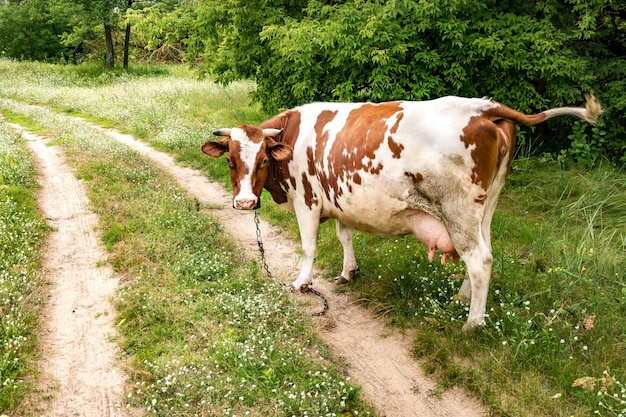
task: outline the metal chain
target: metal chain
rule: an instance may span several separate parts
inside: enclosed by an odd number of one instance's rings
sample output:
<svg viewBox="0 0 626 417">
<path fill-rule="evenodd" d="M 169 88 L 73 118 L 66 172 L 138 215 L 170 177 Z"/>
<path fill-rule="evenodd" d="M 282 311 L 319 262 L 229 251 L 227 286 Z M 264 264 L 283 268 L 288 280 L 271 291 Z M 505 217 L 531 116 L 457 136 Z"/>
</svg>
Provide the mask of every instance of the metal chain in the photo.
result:
<svg viewBox="0 0 626 417">
<path fill-rule="evenodd" d="M 260 220 L 258 216 L 258 212 L 254 209 L 254 220 L 256 228 L 257 243 L 263 265 L 268 277 L 274 279 L 269 269 L 269 267 L 266 261 L 265 252 L 262 241 L 261 237 L 260 224 Z"/>
<path fill-rule="evenodd" d="M 254 212 L 254 220 L 256 227 L 257 244 L 260 253 L 264 268 L 268 277 L 274 279 L 270 271 L 266 260 L 264 247 L 262 241 L 260 227 L 260 219 L 256 210 Z M 321 298 L 323 302 L 323 308 L 320 312 L 311 313 L 311 316 L 321 316 L 325 315 L 329 307 L 329 303 L 323 294 L 322 294 L 317 290 L 310 286 L 303 293 L 311 292 L 315 295 Z M 293 286 L 285 285 L 289 288 L 293 289 Z"/>
<path fill-rule="evenodd" d="M 321 311 L 312 313 L 310 315 L 316 317 L 325 315 L 327 311 L 329 308 L 329 304 L 327 300 L 323 294 L 322 294 L 317 290 L 310 286 L 309 286 L 305 292 L 311 292 L 315 295 L 321 298 L 323 302 L 323 308 Z"/>
</svg>

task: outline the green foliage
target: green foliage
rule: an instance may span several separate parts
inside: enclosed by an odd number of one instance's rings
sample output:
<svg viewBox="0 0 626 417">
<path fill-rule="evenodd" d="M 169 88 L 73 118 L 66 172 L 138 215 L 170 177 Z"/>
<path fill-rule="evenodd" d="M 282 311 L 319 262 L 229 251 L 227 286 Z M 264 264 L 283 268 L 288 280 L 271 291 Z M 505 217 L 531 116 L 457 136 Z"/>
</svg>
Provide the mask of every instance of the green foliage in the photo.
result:
<svg viewBox="0 0 626 417">
<path fill-rule="evenodd" d="M 568 137 L 571 141 L 571 147 L 566 153 L 578 163 L 592 165 L 601 160 L 606 148 L 606 133 L 603 121 L 600 121 L 597 126 L 590 126 L 582 121 L 576 121 L 572 128 L 572 133 Z"/>
<path fill-rule="evenodd" d="M 489 96 L 524 112 L 536 112 L 551 107 L 581 104 L 583 92 L 595 91 L 607 107 L 605 137 L 601 144 L 595 139 L 587 140 L 590 146 L 601 146 L 596 152 L 616 161 L 623 157 L 626 144 L 624 137 L 624 107 L 626 61 L 620 44 L 610 39 L 610 34 L 621 38 L 626 36 L 626 27 L 618 6 L 609 1 L 585 2 L 511 2 L 448 0 L 441 2 L 412 1 L 352 0 L 338 2 L 311 0 L 304 4 L 289 2 L 204 2 L 198 6 L 197 30 L 190 32 L 189 58 L 203 58 L 201 70 L 225 82 L 235 79 L 255 77 L 259 86 L 254 96 L 270 112 L 317 100 L 346 101 L 422 100 L 446 95 Z M 540 150 L 554 152 L 568 147 L 572 120 L 557 119 L 531 133 L 543 146 Z"/>
<path fill-rule="evenodd" d="M 0 4 L 0 56 L 22 59 L 35 60 L 51 60 L 70 59 L 70 52 L 62 44 L 61 37 L 64 32 L 69 29 L 69 23 L 62 10 L 57 10 L 48 0 L 25 0 L 21 2 L 4 2 Z"/>
<path fill-rule="evenodd" d="M 267 43 L 273 64 L 259 81 L 259 94 L 265 103 L 278 107 L 285 104 L 289 106 L 316 99 L 357 100 L 427 99 L 449 94 L 476 96 L 490 95 L 499 100 L 504 100 L 523 110 L 544 106 L 545 102 L 536 91 L 537 77 L 585 77 L 587 62 L 583 59 L 568 61 L 572 54 L 562 55 L 561 50 L 564 40 L 550 23 L 510 13 L 496 15 L 482 2 L 468 2 L 453 0 L 444 3 L 353 1 L 332 6 L 310 1 L 306 16 L 300 20 L 290 19 L 283 25 L 266 25 L 260 37 Z M 273 95 L 269 85 L 275 85 L 278 79 L 287 80 L 288 95 Z"/>
<path fill-rule="evenodd" d="M 302 15 L 302 10 L 306 5 L 306 0 L 265 0 L 261 1 L 239 0 L 207 0 L 196 4 L 197 16 L 190 31 L 188 41 L 188 60 L 194 63 L 196 58 L 202 58 L 201 73 L 213 77 L 223 82 L 229 82 L 236 79 L 262 79 L 264 68 L 273 66 L 266 49 L 259 41 L 259 34 L 265 25 L 282 23 L 284 19 Z"/>
<path fill-rule="evenodd" d="M 184 58 L 187 40 L 189 33 L 193 28 L 196 12 L 191 2 L 184 2 L 177 5 L 173 2 L 156 2 L 146 7 L 128 9 L 126 13 L 126 22 L 132 25 L 135 43 L 142 45 L 149 55 L 151 61 L 181 62 Z"/>
</svg>

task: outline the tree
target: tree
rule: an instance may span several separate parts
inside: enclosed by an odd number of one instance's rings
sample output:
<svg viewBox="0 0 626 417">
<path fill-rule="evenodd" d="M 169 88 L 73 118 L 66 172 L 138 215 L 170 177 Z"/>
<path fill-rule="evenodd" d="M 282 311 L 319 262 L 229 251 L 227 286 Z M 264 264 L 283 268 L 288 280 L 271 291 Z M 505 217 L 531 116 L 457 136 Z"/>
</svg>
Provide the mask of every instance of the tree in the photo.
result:
<svg viewBox="0 0 626 417">
<path fill-rule="evenodd" d="M 0 2 L 0 55 L 20 59 L 39 60 L 46 61 L 63 59 L 67 61 L 75 61 L 76 48 L 67 48 L 62 42 L 62 34 L 71 28 L 70 18 L 71 9 L 60 10 L 56 8 L 54 3 L 44 0 L 24 0 L 20 1 L 8 1 Z"/>
<path fill-rule="evenodd" d="M 200 69 L 202 74 L 211 76 L 223 82 L 244 78 L 252 78 L 260 80 L 264 77 L 258 72 L 272 63 L 266 59 L 272 57 L 271 51 L 261 42 L 260 35 L 265 25 L 282 25 L 286 19 L 302 18 L 302 11 L 307 5 L 307 0 L 208 0 L 196 3 L 196 16 L 187 41 L 188 49 L 188 60 L 195 62 L 201 59 Z"/>
<path fill-rule="evenodd" d="M 105 64 L 107 69 L 114 69 L 115 59 L 113 37 L 113 31 L 124 12 L 126 7 L 126 0 L 78 0 L 84 6 L 86 21 L 98 22 L 103 25 L 104 30 L 106 50 L 105 53 Z"/>
<path fill-rule="evenodd" d="M 126 16 L 127 25 L 132 25 L 135 35 L 139 40 L 139 44 L 144 46 L 147 52 L 147 58 L 154 61 L 183 62 L 190 31 L 194 30 L 196 14 L 196 2 L 185 0 L 171 0 L 167 1 L 133 2 L 138 6 L 127 9 Z"/>
<path fill-rule="evenodd" d="M 125 12 L 127 0 L 53 0 L 49 2 L 55 4 L 58 10 L 72 10 L 71 25 L 61 38 L 66 46 L 91 45 L 91 52 L 99 52 L 104 51 L 106 69 L 113 69 L 115 64 L 114 41 L 113 36 Z M 104 44 L 102 44 L 102 34 L 104 34 Z"/>
<path fill-rule="evenodd" d="M 128 68 L 129 50 L 130 38 L 131 30 L 131 26 L 130 22 L 126 23 L 124 43 L 123 62 L 123 68 L 126 69 Z M 133 0 L 127 0 L 127 10 L 131 9 L 133 4 Z"/>
</svg>

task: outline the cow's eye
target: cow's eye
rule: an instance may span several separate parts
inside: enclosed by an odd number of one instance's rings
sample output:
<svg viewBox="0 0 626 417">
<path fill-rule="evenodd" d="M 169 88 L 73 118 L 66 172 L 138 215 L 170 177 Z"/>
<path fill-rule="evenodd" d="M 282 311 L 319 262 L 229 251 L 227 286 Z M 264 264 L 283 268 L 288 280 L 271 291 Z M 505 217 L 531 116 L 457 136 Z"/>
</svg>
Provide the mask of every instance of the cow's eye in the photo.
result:
<svg viewBox="0 0 626 417">
<path fill-rule="evenodd" d="M 234 168 L 234 164 L 229 157 L 225 158 L 227 159 L 228 166 L 231 168 Z"/>
<path fill-rule="evenodd" d="M 269 158 L 264 158 L 262 162 L 263 167 L 264 166 L 268 166 L 270 162 Z"/>
</svg>

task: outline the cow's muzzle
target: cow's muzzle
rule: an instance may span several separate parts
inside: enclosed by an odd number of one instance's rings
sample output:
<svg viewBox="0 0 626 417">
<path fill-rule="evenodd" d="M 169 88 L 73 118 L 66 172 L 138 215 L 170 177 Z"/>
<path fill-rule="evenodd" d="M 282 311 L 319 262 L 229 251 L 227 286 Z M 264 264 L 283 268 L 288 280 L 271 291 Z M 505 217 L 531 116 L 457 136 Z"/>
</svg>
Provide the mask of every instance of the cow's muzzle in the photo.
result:
<svg viewBox="0 0 626 417">
<path fill-rule="evenodd" d="M 237 209 L 238 210 L 252 210 L 257 209 L 261 207 L 261 202 L 260 198 L 255 198 L 257 199 L 243 199 L 233 200 L 233 208 Z"/>
</svg>

